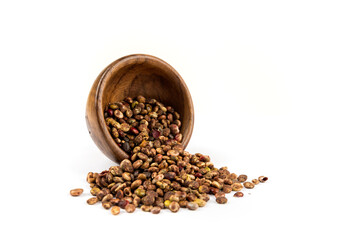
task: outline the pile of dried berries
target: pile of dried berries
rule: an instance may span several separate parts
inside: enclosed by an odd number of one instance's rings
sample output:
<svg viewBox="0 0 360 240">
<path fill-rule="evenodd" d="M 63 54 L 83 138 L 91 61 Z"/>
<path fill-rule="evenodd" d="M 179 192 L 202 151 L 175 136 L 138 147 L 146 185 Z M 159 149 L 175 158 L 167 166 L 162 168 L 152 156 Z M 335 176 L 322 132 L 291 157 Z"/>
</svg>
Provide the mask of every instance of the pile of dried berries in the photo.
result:
<svg viewBox="0 0 360 240">
<path fill-rule="evenodd" d="M 163 144 L 169 145 L 173 145 L 182 141 L 182 135 L 180 131 L 181 124 L 180 119 L 180 114 L 178 113 L 170 106 L 166 107 L 161 103 L 153 99 L 146 100 L 146 98 L 142 96 L 138 96 L 136 99 L 128 98 L 121 102 L 109 104 L 105 111 L 104 115 L 108 129 L 115 141 L 125 152 L 130 153 L 138 150 L 140 148 L 134 148 L 137 146 L 154 151 L 152 154 L 155 154 L 155 150 Z"/>
<path fill-rule="evenodd" d="M 166 106 L 154 99 L 147 99 L 140 95 L 136 99 L 128 98 L 121 102 L 109 104 L 105 111 L 104 115 L 108 129 L 117 144 L 130 155 L 130 159 L 123 160 L 120 164 L 100 173 L 88 173 L 87 180 L 91 188 L 90 192 L 94 197 L 88 199 L 87 203 L 92 205 L 100 201 L 105 209 L 111 209 L 112 214 L 116 215 L 120 213 L 121 208 L 130 213 L 134 212 L 136 207 L 140 207 L 144 211 L 158 214 L 162 209 L 167 208 L 173 212 L 177 212 L 181 208 L 192 210 L 205 206 L 210 194 L 215 195 L 217 203 L 222 204 L 228 203 L 225 194 L 235 191 L 234 197 L 243 197 L 242 187 L 251 189 L 260 182 L 265 182 L 269 178 L 262 176 L 249 182 L 246 175 L 237 175 L 228 171 L 226 167 L 216 169 L 208 156 L 200 154 L 191 154 L 185 151 L 181 145 L 182 135 L 180 131 L 181 124 L 180 115 L 170 106 Z M 76 189 L 71 191 L 71 196 L 79 196 L 83 190 Z"/>
</svg>

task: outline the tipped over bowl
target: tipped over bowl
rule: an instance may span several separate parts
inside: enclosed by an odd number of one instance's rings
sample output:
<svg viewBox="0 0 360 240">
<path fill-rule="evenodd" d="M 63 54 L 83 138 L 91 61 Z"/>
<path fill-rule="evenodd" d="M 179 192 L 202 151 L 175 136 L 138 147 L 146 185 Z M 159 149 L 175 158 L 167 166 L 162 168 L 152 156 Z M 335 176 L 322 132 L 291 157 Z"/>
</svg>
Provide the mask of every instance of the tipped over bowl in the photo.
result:
<svg viewBox="0 0 360 240">
<path fill-rule="evenodd" d="M 192 134 L 194 123 L 194 111 L 192 99 L 189 91 L 184 81 L 174 68 L 164 61 L 156 57 L 143 54 L 135 54 L 123 57 L 109 64 L 99 75 L 94 82 L 88 97 L 86 109 L 86 121 L 89 133 L 95 143 L 102 152 L 111 160 L 119 163 L 124 159 L 129 158 L 129 155 L 118 146 L 115 142 L 107 128 L 104 116 L 105 107 L 110 103 L 120 101 L 127 97 L 134 97 L 141 95 L 147 98 L 153 98 L 161 102 L 166 105 L 171 106 L 180 114 L 182 123 L 180 131 L 183 134 L 182 143 L 185 149 L 189 142 Z"/>
</svg>

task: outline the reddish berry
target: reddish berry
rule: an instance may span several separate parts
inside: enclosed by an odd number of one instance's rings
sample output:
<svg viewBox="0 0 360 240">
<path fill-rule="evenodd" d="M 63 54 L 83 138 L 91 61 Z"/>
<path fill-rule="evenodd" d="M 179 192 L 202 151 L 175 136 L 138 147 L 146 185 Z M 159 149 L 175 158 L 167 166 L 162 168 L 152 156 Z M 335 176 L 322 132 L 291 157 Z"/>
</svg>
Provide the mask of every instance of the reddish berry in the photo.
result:
<svg viewBox="0 0 360 240">
<path fill-rule="evenodd" d="M 127 206 L 125 205 L 128 205 L 130 203 L 126 200 L 120 200 L 120 202 L 118 204 L 119 207 L 123 209 Z"/>
<path fill-rule="evenodd" d="M 108 109 L 107 112 L 110 117 L 112 117 L 114 112 L 112 109 Z"/>
<path fill-rule="evenodd" d="M 152 130 L 152 136 L 156 139 L 158 139 L 160 135 L 160 131 L 154 130 Z"/>
<path fill-rule="evenodd" d="M 138 135 L 139 133 L 139 132 L 136 128 L 132 127 L 131 126 L 130 130 L 133 134 Z"/>
<path fill-rule="evenodd" d="M 195 174 L 195 177 L 201 178 L 202 176 L 202 174 L 198 172 Z"/>
</svg>

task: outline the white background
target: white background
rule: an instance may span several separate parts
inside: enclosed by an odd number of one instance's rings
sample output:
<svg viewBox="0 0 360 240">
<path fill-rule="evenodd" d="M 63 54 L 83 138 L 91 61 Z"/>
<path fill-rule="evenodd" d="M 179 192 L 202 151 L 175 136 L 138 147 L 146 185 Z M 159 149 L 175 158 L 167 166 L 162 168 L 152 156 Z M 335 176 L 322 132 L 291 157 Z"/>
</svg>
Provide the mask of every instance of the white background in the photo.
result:
<svg viewBox="0 0 360 240">
<path fill-rule="evenodd" d="M 57 1 L 0 1 L 0 36 L 1 116 L 0 133 L 1 195 L 0 199 L 1 239 L 183 239 L 359 239 L 359 189 L 360 99 L 360 33 L 359 1 L 303 1 L 192 1 Z M 100 71 L 115 59 L 134 53 L 145 53 L 159 57 L 171 64 L 184 78 L 192 95 L 195 108 L 195 128 L 187 151 L 209 154 L 216 166 L 228 166 L 231 172 L 248 174 L 250 178 L 265 175 L 271 180 L 250 191 L 246 191 L 243 199 L 230 197 L 227 205 L 217 205 L 212 198 L 207 206 L 195 212 L 183 210 L 176 214 L 164 211 L 157 215 L 137 211 L 133 214 L 122 213 L 114 217 L 100 206 L 88 206 L 85 201 L 90 196 L 85 177 L 88 171 L 102 171 L 113 165 L 97 148 L 88 135 L 85 122 L 85 103 L 92 84 Z M 86 189 L 82 197 L 71 198 L 68 190 L 78 187 Z"/>
</svg>

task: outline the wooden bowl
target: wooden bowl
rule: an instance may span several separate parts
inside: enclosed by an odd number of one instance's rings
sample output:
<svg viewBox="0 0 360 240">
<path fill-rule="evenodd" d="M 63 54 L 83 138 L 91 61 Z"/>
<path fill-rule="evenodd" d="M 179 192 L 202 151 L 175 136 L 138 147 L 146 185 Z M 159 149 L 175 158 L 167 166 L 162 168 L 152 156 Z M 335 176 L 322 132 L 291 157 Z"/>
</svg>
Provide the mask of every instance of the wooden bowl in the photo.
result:
<svg viewBox="0 0 360 240">
<path fill-rule="evenodd" d="M 104 117 L 104 112 L 105 106 L 109 103 L 123 100 L 127 96 L 134 97 L 142 95 L 148 98 L 154 98 L 165 104 L 174 107 L 175 110 L 180 113 L 182 125 L 180 130 L 183 136 L 182 144 L 186 147 L 191 137 L 194 123 L 194 112 L 192 100 L 190 93 L 185 83 L 177 71 L 164 61 L 156 57 L 142 54 L 124 56 L 110 64 L 99 74 L 92 87 L 88 97 L 86 109 L 86 120 L 89 133 L 97 146 L 108 158 L 118 163 L 125 159 L 129 158 L 128 154 L 119 147 L 115 142 L 107 129 Z"/>
</svg>

